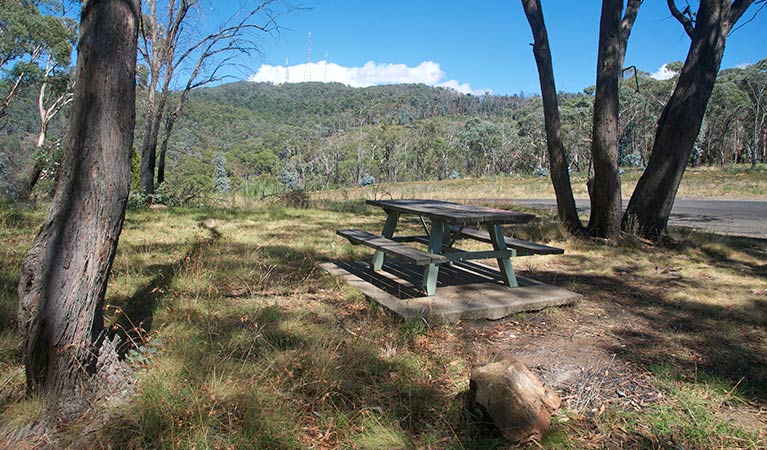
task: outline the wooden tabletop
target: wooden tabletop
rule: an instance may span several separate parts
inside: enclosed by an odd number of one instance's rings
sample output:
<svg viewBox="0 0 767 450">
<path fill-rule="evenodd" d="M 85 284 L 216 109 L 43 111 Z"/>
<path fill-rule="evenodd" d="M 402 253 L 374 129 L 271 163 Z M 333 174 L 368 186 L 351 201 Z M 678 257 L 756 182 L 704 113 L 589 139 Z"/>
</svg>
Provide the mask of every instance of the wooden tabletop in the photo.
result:
<svg viewBox="0 0 767 450">
<path fill-rule="evenodd" d="M 512 211 L 434 200 L 426 200 L 412 199 L 410 200 L 367 200 L 367 204 L 380 207 L 386 210 L 396 211 L 407 214 L 413 214 L 456 225 L 467 225 L 488 223 L 497 224 L 520 224 L 527 223 L 536 216 L 529 214 Z"/>
</svg>

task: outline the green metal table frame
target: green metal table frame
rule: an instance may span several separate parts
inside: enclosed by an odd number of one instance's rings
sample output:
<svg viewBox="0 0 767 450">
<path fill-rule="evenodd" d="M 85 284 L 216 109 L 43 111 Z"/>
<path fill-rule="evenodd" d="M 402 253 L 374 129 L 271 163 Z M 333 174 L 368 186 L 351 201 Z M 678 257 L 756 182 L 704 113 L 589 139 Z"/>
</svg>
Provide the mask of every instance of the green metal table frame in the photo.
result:
<svg viewBox="0 0 767 450">
<path fill-rule="evenodd" d="M 504 284 L 510 287 L 519 287 L 510 257 L 516 257 L 516 249 L 506 249 L 502 225 L 498 223 L 487 222 L 483 224 L 489 233 L 492 241 L 493 251 L 467 251 L 457 250 L 452 247 L 453 235 L 450 224 L 432 217 L 429 235 L 428 252 L 443 255 L 449 262 L 496 258 Z M 428 296 L 435 296 L 440 264 L 431 263 L 425 266 L 424 270 L 422 286 Z M 400 212 L 395 210 L 383 208 L 388 215 L 381 234 L 383 238 L 392 239 L 400 218 Z M 384 254 L 381 250 L 376 250 L 371 261 L 371 268 L 375 271 L 379 271 L 383 268 Z"/>
</svg>

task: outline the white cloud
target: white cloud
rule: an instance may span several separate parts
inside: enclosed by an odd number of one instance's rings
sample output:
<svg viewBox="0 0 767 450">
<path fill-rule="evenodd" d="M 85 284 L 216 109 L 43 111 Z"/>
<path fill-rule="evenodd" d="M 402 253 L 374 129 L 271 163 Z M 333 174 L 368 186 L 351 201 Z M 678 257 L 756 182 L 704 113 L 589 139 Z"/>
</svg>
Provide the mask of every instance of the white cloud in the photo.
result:
<svg viewBox="0 0 767 450">
<path fill-rule="evenodd" d="M 672 78 L 677 72 L 672 70 L 668 68 L 666 64 L 663 64 L 658 70 L 650 75 L 653 78 L 657 80 L 666 80 Z"/>
<path fill-rule="evenodd" d="M 464 94 L 483 95 L 487 93 L 492 94 L 492 90 L 488 89 L 472 89 L 468 83 L 464 83 L 460 84 L 455 80 L 450 80 L 439 83 L 435 85 L 441 87 L 449 88 Z"/>
<path fill-rule="evenodd" d="M 251 76 L 249 80 L 255 82 L 267 82 L 277 84 L 310 81 L 337 82 L 354 87 L 365 87 L 375 85 L 399 83 L 421 83 L 432 86 L 439 86 L 449 88 L 465 94 L 481 95 L 487 92 L 493 92 L 488 89 L 472 89 L 468 83 L 460 83 L 455 80 L 445 80 L 446 74 L 441 69 L 439 64 L 431 61 L 425 61 L 415 67 L 410 67 L 404 64 L 386 64 L 369 61 L 360 67 L 347 67 L 325 61 L 287 66 L 261 65 L 257 73 Z"/>
</svg>

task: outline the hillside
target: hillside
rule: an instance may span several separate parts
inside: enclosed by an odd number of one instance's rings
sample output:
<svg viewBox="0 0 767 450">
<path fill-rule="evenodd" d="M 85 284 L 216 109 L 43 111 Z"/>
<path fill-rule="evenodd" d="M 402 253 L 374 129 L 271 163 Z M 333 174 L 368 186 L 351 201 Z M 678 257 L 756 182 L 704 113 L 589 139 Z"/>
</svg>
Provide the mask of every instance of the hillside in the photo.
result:
<svg viewBox="0 0 767 450">
<path fill-rule="evenodd" d="M 230 184 L 236 190 L 255 194 L 287 188 L 313 190 L 382 182 L 417 181 L 527 173 L 546 175 L 548 164 L 541 103 L 539 96 L 470 96 L 443 88 L 406 84 L 354 88 L 342 84 L 313 82 L 277 85 L 243 81 L 194 90 L 170 140 L 166 178 L 172 191 L 187 194 L 211 192 L 214 185 L 214 156 L 223 155 Z M 750 162 L 753 138 L 753 106 L 744 90 L 744 81 L 759 74 L 748 69 L 728 69 L 720 74 L 692 163 L 705 165 Z M 625 167 L 644 166 L 651 150 L 657 119 L 676 79 L 660 81 L 641 73 L 625 80 L 622 87 L 619 138 L 620 162 Z M 32 145 L 37 128 L 34 89 L 30 89 L 15 105 L 0 133 L 0 170 L 5 180 L 22 169 L 33 153 Z M 559 93 L 563 137 L 572 172 L 589 171 L 593 87 L 581 93 Z M 135 147 L 141 147 L 144 92 L 139 88 Z M 49 133 L 52 143 L 61 134 L 66 122 L 63 113 Z M 755 158 L 765 160 L 764 143 L 757 140 Z M 55 170 L 55 156 L 43 151 Z M 174 93 L 171 104 L 178 99 Z"/>
</svg>

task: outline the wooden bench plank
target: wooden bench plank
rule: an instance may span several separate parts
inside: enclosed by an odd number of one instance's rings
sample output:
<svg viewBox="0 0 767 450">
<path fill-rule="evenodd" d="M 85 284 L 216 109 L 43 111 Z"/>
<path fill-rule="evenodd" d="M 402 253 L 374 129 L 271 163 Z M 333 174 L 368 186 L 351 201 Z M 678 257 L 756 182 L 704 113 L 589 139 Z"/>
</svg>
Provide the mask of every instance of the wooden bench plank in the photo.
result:
<svg viewBox="0 0 767 450">
<path fill-rule="evenodd" d="M 373 248 L 391 256 L 391 257 L 418 265 L 426 265 L 434 263 L 443 263 L 448 260 L 443 256 L 418 249 L 390 239 L 384 238 L 362 230 L 352 229 L 346 229 L 342 230 L 337 230 L 337 234 L 347 239 L 354 245 L 358 244 Z"/>
<path fill-rule="evenodd" d="M 504 237 L 507 248 L 512 248 L 520 252 L 520 256 L 535 254 L 540 255 L 545 255 L 564 254 L 564 250 L 560 248 L 554 247 L 510 237 Z M 453 232 L 457 232 L 462 236 L 488 243 L 493 243 L 488 232 L 472 228 L 466 228 L 452 227 Z"/>
</svg>

